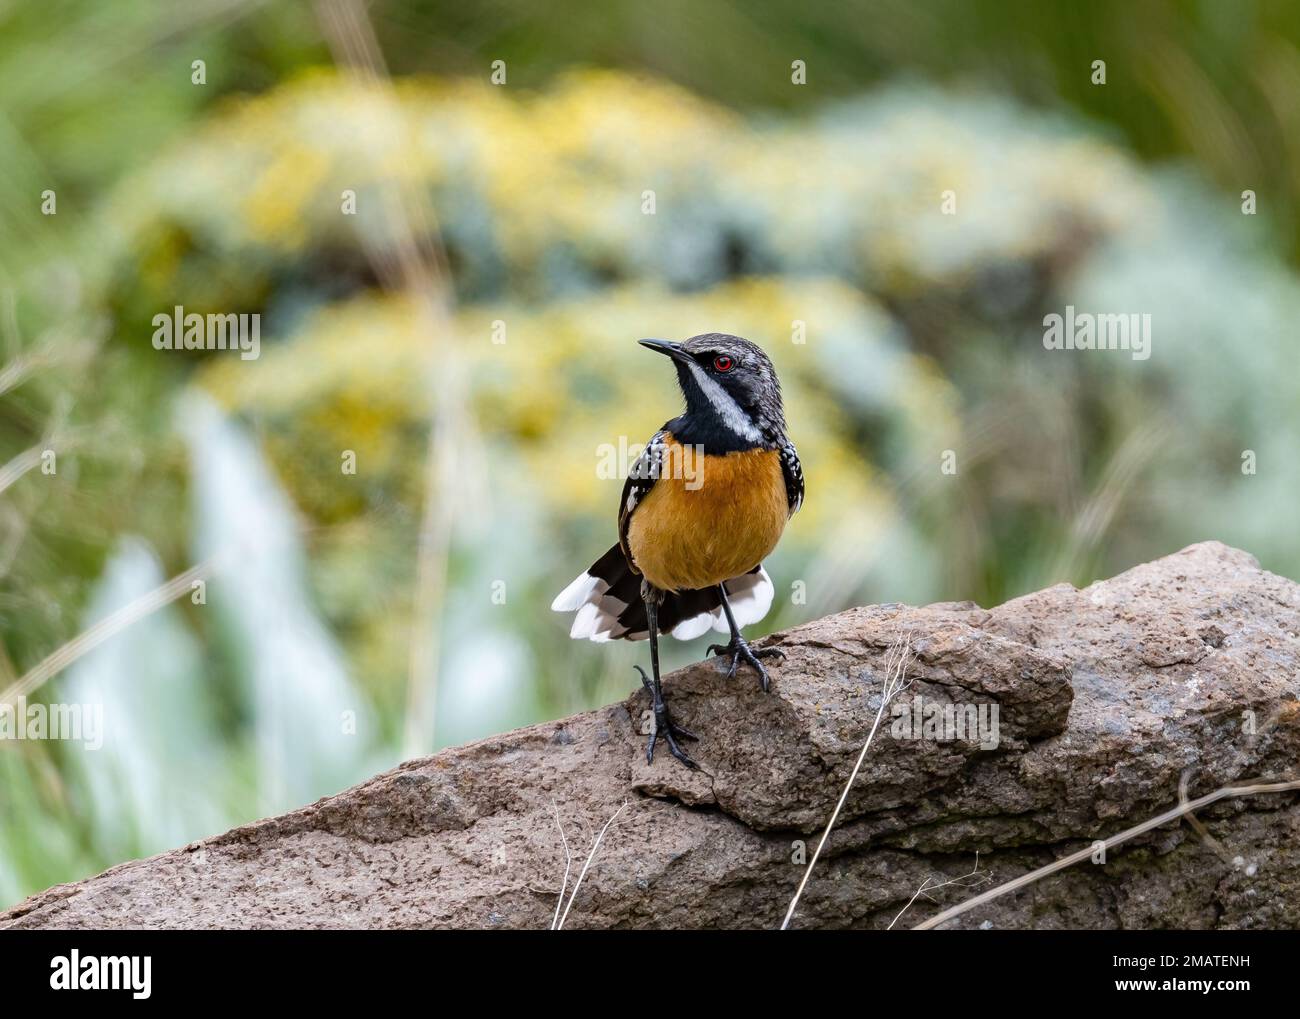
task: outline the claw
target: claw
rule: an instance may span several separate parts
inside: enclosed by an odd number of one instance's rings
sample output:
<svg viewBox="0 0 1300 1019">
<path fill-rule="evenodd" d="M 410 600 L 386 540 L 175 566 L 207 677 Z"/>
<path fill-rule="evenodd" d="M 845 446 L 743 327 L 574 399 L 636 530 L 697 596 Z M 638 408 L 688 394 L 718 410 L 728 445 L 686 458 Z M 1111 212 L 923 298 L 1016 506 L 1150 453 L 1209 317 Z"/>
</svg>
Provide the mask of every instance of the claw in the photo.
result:
<svg viewBox="0 0 1300 1019">
<path fill-rule="evenodd" d="M 770 678 L 760 659 L 768 657 L 785 658 L 785 651 L 778 647 L 768 647 L 752 649 L 747 641 L 737 635 L 729 645 L 710 645 L 706 652 L 719 655 L 730 655 L 730 664 L 726 674 L 729 680 L 734 677 L 742 660 L 751 666 L 759 675 L 762 690 L 768 693 L 770 686 Z"/>
<path fill-rule="evenodd" d="M 635 666 L 644 687 L 650 695 L 652 708 L 654 715 L 654 725 L 648 739 L 646 750 L 646 759 L 648 764 L 653 763 L 654 750 L 659 739 L 664 740 L 673 756 L 690 769 L 698 769 L 699 765 L 678 746 L 677 739 L 699 740 L 697 735 L 673 721 L 662 698 L 656 696 L 653 684 L 639 665 Z"/>
</svg>

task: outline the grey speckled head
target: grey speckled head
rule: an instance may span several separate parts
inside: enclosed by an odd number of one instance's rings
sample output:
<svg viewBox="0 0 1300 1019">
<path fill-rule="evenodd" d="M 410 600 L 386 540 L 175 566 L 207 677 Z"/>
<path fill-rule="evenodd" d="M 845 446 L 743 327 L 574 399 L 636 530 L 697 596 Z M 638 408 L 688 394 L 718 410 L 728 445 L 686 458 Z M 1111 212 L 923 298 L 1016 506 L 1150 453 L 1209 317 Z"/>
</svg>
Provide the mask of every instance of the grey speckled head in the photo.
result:
<svg viewBox="0 0 1300 1019">
<path fill-rule="evenodd" d="M 760 347 L 743 337 L 722 333 L 697 334 L 681 344 L 663 340 L 641 340 L 641 344 L 671 357 L 675 362 L 679 383 L 686 400 L 686 414 L 675 423 L 674 434 L 682 441 L 700 441 L 716 449 L 741 449 L 762 446 L 772 448 L 781 445 L 786 429 L 779 381 L 770 359 Z"/>
</svg>

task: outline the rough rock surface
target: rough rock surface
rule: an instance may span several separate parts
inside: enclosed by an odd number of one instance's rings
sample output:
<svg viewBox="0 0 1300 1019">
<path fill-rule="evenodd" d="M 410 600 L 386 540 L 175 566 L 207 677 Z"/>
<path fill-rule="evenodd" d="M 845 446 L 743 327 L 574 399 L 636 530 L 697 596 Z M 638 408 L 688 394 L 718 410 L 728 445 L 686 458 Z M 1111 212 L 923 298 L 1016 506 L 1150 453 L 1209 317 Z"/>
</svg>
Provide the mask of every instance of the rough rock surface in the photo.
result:
<svg viewBox="0 0 1300 1019">
<path fill-rule="evenodd" d="M 1300 746 L 1300 585 L 1262 571 L 1249 554 L 1207 542 L 1081 590 L 1060 585 L 986 611 L 970 603 L 856 608 L 773 636 L 788 656 L 773 667 L 773 693 L 764 696 L 746 672 L 729 683 L 715 661 L 691 666 L 665 679 L 676 716 L 705 736 L 694 751 L 708 772 L 689 773 L 661 749 L 651 767 L 642 756 L 645 696 L 418 759 L 311 806 L 45 892 L 0 915 L 0 927 L 549 927 L 565 865 L 557 813 L 574 855 L 570 888 L 601 825 L 627 803 L 609 828 L 568 917 L 567 927 L 776 927 L 877 713 L 889 646 L 906 633 L 912 645 L 911 686 L 893 703 L 997 704 L 998 744 L 901 738 L 888 710 L 831 841 L 809 884 L 793 927 L 887 927 L 919 887 L 978 870 L 998 884 L 1175 805 L 1184 772 L 1190 797 L 1245 780 L 1295 779 Z M 1200 814 L 1217 846 L 1177 821 L 1112 851 L 1104 865 L 1080 864 L 949 921 L 957 927 L 1215 928 L 1300 927 L 1300 796 L 1290 793 L 1221 801 Z M 912 924 L 976 892 L 953 884 L 920 896 L 897 926 Z"/>
</svg>

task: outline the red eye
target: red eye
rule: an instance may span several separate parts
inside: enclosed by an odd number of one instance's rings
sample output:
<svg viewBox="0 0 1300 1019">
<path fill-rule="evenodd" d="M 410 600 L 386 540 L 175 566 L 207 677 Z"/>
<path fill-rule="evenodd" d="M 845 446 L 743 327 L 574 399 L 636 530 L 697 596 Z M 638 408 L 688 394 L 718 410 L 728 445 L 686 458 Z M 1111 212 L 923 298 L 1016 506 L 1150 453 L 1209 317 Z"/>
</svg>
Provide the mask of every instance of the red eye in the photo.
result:
<svg viewBox="0 0 1300 1019">
<path fill-rule="evenodd" d="M 720 355 L 715 358 L 713 363 L 715 370 L 719 372 L 729 372 L 734 366 L 734 362 L 732 358 L 726 355 Z"/>
</svg>

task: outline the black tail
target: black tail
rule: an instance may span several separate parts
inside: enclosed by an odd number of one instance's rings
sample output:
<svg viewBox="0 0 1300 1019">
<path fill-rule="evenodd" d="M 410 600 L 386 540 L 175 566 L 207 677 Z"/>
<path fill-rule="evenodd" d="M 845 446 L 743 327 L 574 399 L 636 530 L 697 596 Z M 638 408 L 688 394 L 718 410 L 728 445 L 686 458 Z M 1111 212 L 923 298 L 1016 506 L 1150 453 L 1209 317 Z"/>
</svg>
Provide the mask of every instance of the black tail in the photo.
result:
<svg viewBox="0 0 1300 1019">
<path fill-rule="evenodd" d="M 641 640 L 648 638 L 648 622 L 641 594 L 641 577 L 633 571 L 619 545 L 614 545 L 555 599 L 552 608 L 558 611 L 577 611 L 571 637 L 601 641 L 618 639 Z M 692 639 L 712 628 L 727 632 L 718 589 L 712 588 L 665 593 L 658 615 L 659 631 L 684 639 Z M 771 604 L 772 588 L 770 580 L 760 564 L 743 576 L 726 581 L 727 592 L 739 625 L 762 618 Z"/>
</svg>

